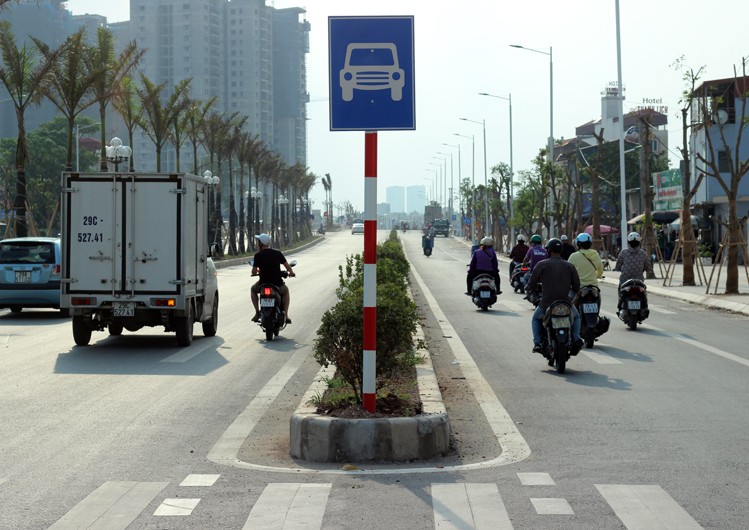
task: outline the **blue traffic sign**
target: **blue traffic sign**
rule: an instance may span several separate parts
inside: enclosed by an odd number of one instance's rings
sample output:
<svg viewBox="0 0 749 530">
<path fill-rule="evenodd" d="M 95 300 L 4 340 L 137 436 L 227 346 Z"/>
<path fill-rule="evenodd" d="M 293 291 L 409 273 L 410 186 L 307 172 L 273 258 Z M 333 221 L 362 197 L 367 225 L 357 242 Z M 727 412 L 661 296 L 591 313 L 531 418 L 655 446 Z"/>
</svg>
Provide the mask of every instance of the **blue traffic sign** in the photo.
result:
<svg viewBox="0 0 749 530">
<path fill-rule="evenodd" d="M 342 131 L 415 130 L 414 43 L 414 16 L 391 16 L 387 17 L 329 17 L 329 57 L 330 131 Z"/>
</svg>

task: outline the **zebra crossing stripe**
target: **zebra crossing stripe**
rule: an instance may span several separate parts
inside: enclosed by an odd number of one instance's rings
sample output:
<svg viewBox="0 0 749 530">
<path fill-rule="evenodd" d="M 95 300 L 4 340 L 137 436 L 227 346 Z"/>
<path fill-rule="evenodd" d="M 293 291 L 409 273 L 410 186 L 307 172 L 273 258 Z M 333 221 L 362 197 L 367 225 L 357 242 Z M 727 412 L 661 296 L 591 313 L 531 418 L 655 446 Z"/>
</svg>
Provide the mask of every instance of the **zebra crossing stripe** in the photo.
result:
<svg viewBox="0 0 749 530">
<path fill-rule="evenodd" d="M 562 498 L 530 498 L 531 501 L 538 515 L 574 515 L 574 512 L 566 499 Z"/>
<path fill-rule="evenodd" d="M 166 498 L 153 514 L 156 516 L 190 516 L 201 499 L 197 498 Z"/>
<path fill-rule="evenodd" d="M 513 526 L 495 483 L 476 483 L 464 484 L 432 483 L 431 492 L 435 529 L 444 530 L 473 529 L 511 530 Z"/>
<path fill-rule="evenodd" d="M 271 530 L 317 530 L 321 528 L 326 505 L 332 484 L 328 483 L 314 483 L 310 484 L 292 483 L 271 483 L 266 487 L 253 507 L 243 528 L 245 530 L 260 528 Z"/>
<path fill-rule="evenodd" d="M 165 482 L 153 482 L 109 481 L 103 484 L 78 504 L 54 524 L 50 528 L 50 530 L 70 530 L 84 528 L 91 530 L 116 530 L 125 529 L 169 483 Z"/>
<path fill-rule="evenodd" d="M 654 529 L 671 530 L 696 530 L 702 528 L 667 492 L 657 485 L 602 485 L 596 484 L 595 486 L 628 530 L 650 530 Z"/>
</svg>

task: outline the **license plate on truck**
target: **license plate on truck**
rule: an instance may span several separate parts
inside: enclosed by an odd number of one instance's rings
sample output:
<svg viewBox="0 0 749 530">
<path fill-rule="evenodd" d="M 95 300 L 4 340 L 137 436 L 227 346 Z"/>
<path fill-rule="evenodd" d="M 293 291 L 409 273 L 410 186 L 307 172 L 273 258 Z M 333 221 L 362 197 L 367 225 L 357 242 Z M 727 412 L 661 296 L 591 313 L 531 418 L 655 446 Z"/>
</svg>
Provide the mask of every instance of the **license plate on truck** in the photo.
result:
<svg viewBox="0 0 749 530">
<path fill-rule="evenodd" d="M 135 304 L 132 302 L 113 302 L 112 308 L 114 317 L 134 317 Z"/>
</svg>

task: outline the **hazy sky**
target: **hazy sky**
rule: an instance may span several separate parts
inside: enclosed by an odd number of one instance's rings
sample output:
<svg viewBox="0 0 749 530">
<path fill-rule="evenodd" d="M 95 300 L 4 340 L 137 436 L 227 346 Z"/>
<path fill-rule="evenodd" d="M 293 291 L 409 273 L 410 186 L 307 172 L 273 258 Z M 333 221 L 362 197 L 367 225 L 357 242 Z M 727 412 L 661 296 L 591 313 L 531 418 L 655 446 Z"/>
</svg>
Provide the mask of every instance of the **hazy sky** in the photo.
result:
<svg viewBox="0 0 749 530">
<path fill-rule="evenodd" d="M 441 144 L 461 144 L 461 176 L 472 178 L 472 141 L 453 134 L 475 135 L 475 183 L 484 183 L 482 127 L 459 119 L 486 120 L 486 141 L 488 165 L 509 161 L 509 104 L 504 100 L 477 95 L 480 91 L 502 96 L 512 95 L 514 172 L 530 168 L 530 161 L 547 142 L 549 131 L 549 56 L 508 46 L 518 44 L 546 52 L 553 47 L 554 105 L 554 137 L 572 137 L 577 126 L 600 117 L 601 91 L 617 78 L 615 0 L 534 1 L 472 0 L 457 1 L 395 0 L 362 1 L 342 0 L 274 1 L 277 8 L 299 6 L 306 9 L 311 28 L 307 70 L 310 99 L 308 106 L 308 166 L 316 175 L 332 174 L 334 203 L 349 200 L 358 208 L 364 208 L 364 132 L 329 132 L 327 20 L 329 16 L 353 16 L 414 15 L 415 39 L 416 131 L 379 132 L 378 202 L 385 202 L 385 186 L 419 184 L 431 187 L 440 163 L 438 152 L 453 153 L 453 184 L 458 188 L 458 150 Z M 749 44 L 742 30 L 749 19 L 749 3 L 745 0 L 724 0 L 719 11 L 712 11 L 706 3 L 694 0 L 620 0 L 620 17 L 625 113 L 642 104 L 643 98 L 660 99 L 668 107 L 670 159 L 677 166 L 680 141 L 679 99 L 685 87 L 681 73 L 670 66 L 682 55 L 690 67 L 706 66 L 705 80 L 731 77 L 742 56 L 749 56 Z M 99 13 L 114 21 L 129 19 L 129 1 L 71 0 L 66 5 L 75 13 Z M 324 195 L 320 184 L 311 195 L 318 207 Z M 448 156 L 445 180 L 450 187 L 450 161 Z"/>
</svg>

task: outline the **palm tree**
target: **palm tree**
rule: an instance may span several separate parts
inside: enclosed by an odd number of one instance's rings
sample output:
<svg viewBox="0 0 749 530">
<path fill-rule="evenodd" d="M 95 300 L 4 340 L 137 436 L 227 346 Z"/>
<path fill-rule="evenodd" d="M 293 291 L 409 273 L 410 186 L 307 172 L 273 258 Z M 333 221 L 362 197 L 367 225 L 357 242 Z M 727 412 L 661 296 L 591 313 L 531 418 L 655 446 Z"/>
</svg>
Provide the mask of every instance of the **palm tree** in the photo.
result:
<svg viewBox="0 0 749 530">
<path fill-rule="evenodd" d="M 241 128 L 248 118 L 248 117 L 235 116 L 228 124 L 224 146 L 223 153 L 228 162 L 229 168 L 229 228 L 230 254 L 237 255 L 237 214 L 233 161 L 237 153 L 238 145 L 241 140 Z"/>
<path fill-rule="evenodd" d="M 68 172 L 73 169 L 73 138 L 76 118 L 84 110 L 97 102 L 93 89 L 95 79 L 104 75 L 103 70 L 97 69 L 91 70 L 86 61 L 88 49 L 84 41 L 84 27 L 70 35 L 66 41 L 64 52 L 52 69 L 50 79 L 50 87 L 46 94 L 48 98 L 66 118 L 68 123 L 68 133 L 65 168 Z M 48 58 L 53 51 L 45 44 L 39 43 L 41 53 Z"/>
<path fill-rule="evenodd" d="M 328 210 L 330 186 L 328 182 L 330 175 L 326 173 L 324 177 L 321 180 L 325 193 L 325 199 L 324 210 L 327 215 Z M 326 215 L 326 219 L 329 224 L 332 220 Z"/>
<path fill-rule="evenodd" d="M 106 148 L 106 108 L 112 98 L 124 87 L 123 83 L 129 72 L 142 58 L 146 50 L 138 50 L 135 41 L 129 42 L 118 56 L 115 56 L 115 45 L 113 33 L 108 28 L 98 27 L 97 32 L 97 42 L 96 46 L 89 47 L 85 58 L 89 71 L 99 73 L 94 78 L 92 85 L 94 95 L 99 107 L 101 152 L 100 157 L 100 171 L 107 171 Z M 132 146 L 132 137 L 130 137 L 130 146 Z"/>
<path fill-rule="evenodd" d="M 25 111 L 31 105 L 37 105 L 43 97 L 49 83 L 48 76 L 63 50 L 64 45 L 46 57 L 39 54 L 38 49 L 41 42 L 32 38 L 37 47 L 36 51 L 24 45 L 20 48 L 16 46 L 14 34 L 8 21 L 4 20 L 0 22 L 0 51 L 2 55 L 2 66 L 0 66 L 0 80 L 8 92 L 15 108 L 18 131 L 18 137 L 16 147 L 16 164 L 17 174 L 13 207 L 16 226 L 15 235 L 22 237 L 27 236 L 26 211 L 26 188 L 25 167 L 28 160 L 28 149 L 25 125 Z"/>
<path fill-rule="evenodd" d="M 205 102 L 195 99 L 191 100 L 190 104 L 187 110 L 184 131 L 192 147 L 193 159 L 193 174 L 197 175 L 199 171 L 198 156 L 198 146 L 201 142 L 202 129 L 204 127 L 206 115 L 215 102 L 217 98 L 216 95 Z"/>
<path fill-rule="evenodd" d="M 143 124 L 143 131 L 155 145 L 156 153 L 156 171 L 161 172 L 161 153 L 164 146 L 170 137 L 170 130 L 174 122 L 188 105 L 187 95 L 191 79 L 185 79 L 178 82 L 173 88 L 171 94 L 162 105 L 162 96 L 166 83 L 155 85 L 145 74 L 141 73 L 142 88 L 136 89 L 144 115 Z"/>
<path fill-rule="evenodd" d="M 250 167 L 250 180 L 251 178 L 253 152 L 258 144 L 258 136 L 240 129 L 235 129 L 235 133 L 239 135 L 236 145 L 236 154 L 239 165 L 239 178 L 240 182 L 239 191 L 240 203 L 239 212 L 239 253 L 245 253 L 245 237 L 250 247 L 252 234 L 247 233 L 248 221 L 250 217 L 250 206 L 251 197 L 247 194 L 247 218 L 245 218 L 245 184 L 244 171 L 245 167 Z"/>
<path fill-rule="evenodd" d="M 247 162 L 250 169 L 250 182 L 252 182 L 252 173 L 255 177 L 255 188 L 256 192 L 262 192 L 260 185 L 260 177 L 265 161 L 270 157 L 271 153 L 266 144 L 257 137 L 252 149 L 247 152 Z M 260 218 L 260 205 L 259 200 L 253 200 L 252 205 L 252 209 L 248 208 L 248 227 L 250 227 L 250 243 L 253 250 L 255 249 L 255 244 L 254 235 L 257 230 L 258 222 Z"/>
<path fill-rule="evenodd" d="M 134 131 L 136 127 L 146 128 L 142 121 L 143 110 L 138 99 L 135 84 L 131 77 L 124 77 L 120 83 L 120 89 L 116 92 L 112 101 L 114 107 L 123 119 L 128 133 L 128 145 L 133 146 L 134 136 Z M 129 161 L 129 171 L 134 173 L 134 155 L 132 152 Z"/>
</svg>

